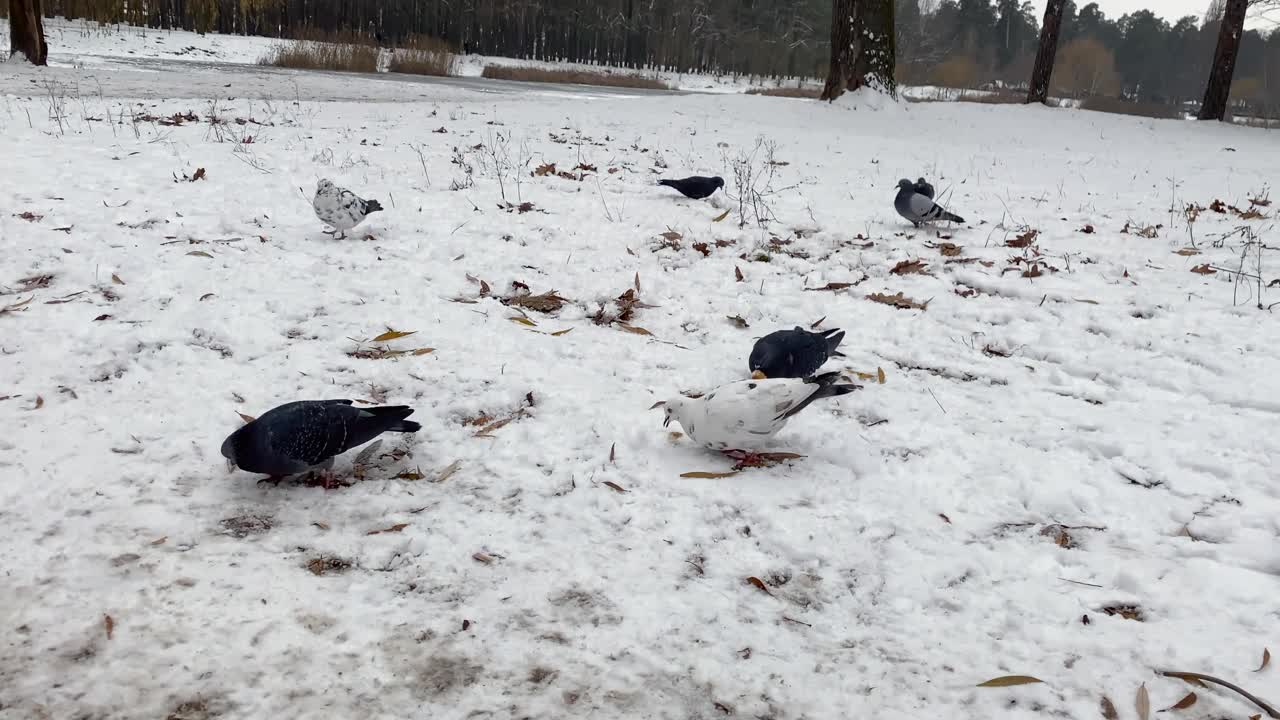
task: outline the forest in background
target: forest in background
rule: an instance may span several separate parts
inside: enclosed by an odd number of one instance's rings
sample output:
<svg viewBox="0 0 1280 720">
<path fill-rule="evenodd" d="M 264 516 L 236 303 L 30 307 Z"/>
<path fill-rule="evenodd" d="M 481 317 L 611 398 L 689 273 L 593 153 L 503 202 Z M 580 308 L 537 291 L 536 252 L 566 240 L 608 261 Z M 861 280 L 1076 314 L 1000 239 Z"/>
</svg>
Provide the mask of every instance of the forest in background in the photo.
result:
<svg viewBox="0 0 1280 720">
<path fill-rule="evenodd" d="M 386 45 L 400 44 L 417 35 L 443 39 L 460 52 L 662 70 L 786 78 L 822 78 L 830 56 L 831 0 L 141 0 L 45 0 L 46 15 L 153 27 L 291 38 L 333 33 L 362 36 Z M 1218 32 L 1223 0 L 1214 0 L 1203 16 L 1188 16 L 1170 24 L 1147 9 L 1109 19 L 1094 2 L 1079 6 L 1067 0 L 1052 83 L 1055 95 L 1066 97 L 1106 96 L 1144 103 L 1179 104 L 1200 100 Z M 1040 23 L 1030 3 L 1013 0 L 896 0 L 897 79 L 904 84 L 961 88 L 1024 87 L 1035 55 Z M 1280 107 L 1280 31 L 1247 30 L 1241 40 L 1231 98 L 1258 108 Z"/>
</svg>

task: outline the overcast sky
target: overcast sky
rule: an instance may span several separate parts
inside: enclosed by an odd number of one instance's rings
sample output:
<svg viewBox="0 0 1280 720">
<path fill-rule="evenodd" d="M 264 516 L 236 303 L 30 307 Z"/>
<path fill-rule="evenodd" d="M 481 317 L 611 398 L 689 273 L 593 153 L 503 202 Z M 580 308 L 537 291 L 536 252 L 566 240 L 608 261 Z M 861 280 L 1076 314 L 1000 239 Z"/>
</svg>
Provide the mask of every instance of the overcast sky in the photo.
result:
<svg viewBox="0 0 1280 720">
<path fill-rule="evenodd" d="M 1082 7 L 1092 1 L 1096 1 L 1104 14 L 1110 19 L 1117 19 L 1125 14 L 1142 9 L 1148 9 L 1172 23 L 1187 15 L 1202 17 L 1208 8 L 1211 0 L 1076 0 L 1077 8 Z M 1255 19 L 1246 24 L 1250 27 L 1266 28 L 1275 27 L 1275 21 L 1270 22 L 1260 19 Z M 1037 19 L 1042 19 L 1047 0 L 1031 0 L 1036 8 Z M 1280 12 L 1274 12 L 1270 15 L 1273 19 L 1280 20 Z"/>
</svg>

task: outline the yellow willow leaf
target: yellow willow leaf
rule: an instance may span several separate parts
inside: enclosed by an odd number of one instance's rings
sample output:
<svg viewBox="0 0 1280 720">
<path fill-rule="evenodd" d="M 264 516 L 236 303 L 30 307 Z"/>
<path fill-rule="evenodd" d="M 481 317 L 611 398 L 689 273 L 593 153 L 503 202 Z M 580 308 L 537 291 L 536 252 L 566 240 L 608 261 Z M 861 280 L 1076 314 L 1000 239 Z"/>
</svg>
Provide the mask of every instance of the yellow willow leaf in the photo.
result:
<svg viewBox="0 0 1280 720">
<path fill-rule="evenodd" d="M 720 222 L 724 220 L 729 214 L 730 210 L 726 210 L 711 221 L 715 222 Z"/>
<path fill-rule="evenodd" d="M 385 342 L 415 334 L 416 331 L 409 331 L 405 332 L 388 329 L 387 332 L 382 333 L 373 339 L 373 342 Z"/>
<path fill-rule="evenodd" d="M 715 472 L 695 471 L 681 473 L 680 477 L 686 478 L 712 479 L 729 477 L 737 474 L 737 471 L 724 472 L 720 473 Z"/>
<path fill-rule="evenodd" d="M 977 685 L 977 687 L 1005 687 L 1023 685 L 1027 684 L 1042 683 L 1043 681 L 1035 677 L 1022 675 L 1013 675 L 1009 676 L 1003 676 L 994 678 Z"/>
<path fill-rule="evenodd" d="M 509 320 L 531 327 L 536 327 L 536 323 L 530 319 L 525 317 L 510 317 Z"/>
</svg>

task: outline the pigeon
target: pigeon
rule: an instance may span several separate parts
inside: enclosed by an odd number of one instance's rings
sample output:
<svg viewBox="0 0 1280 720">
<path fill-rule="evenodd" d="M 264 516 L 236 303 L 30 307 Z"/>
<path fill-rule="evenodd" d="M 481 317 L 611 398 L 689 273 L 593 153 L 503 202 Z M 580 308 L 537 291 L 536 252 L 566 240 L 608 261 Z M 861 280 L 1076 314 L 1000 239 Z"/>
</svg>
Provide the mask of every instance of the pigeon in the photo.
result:
<svg viewBox="0 0 1280 720">
<path fill-rule="evenodd" d="M 941 220 L 951 222 L 964 223 L 964 219 L 946 210 L 934 202 L 931 195 L 933 190 L 932 186 L 920 179 L 928 193 L 922 193 L 919 188 L 919 184 L 906 179 L 901 179 L 898 184 L 899 190 L 895 198 L 894 205 L 898 213 L 916 226 Z"/>
<path fill-rule="evenodd" d="M 724 180 L 718 176 L 714 177 L 693 176 L 678 180 L 660 179 L 659 185 L 673 188 L 685 196 L 692 199 L 702 199 L 710 196 L 718 189 L 724 186 Z"/>
<path fill-rule="evenodd" d="M 935 195 L 934 187 L 923 178 L 918 178 L 914 186 L 916 192 L 932 199 Z"/>
<path fill-rule="evenodd" d="M 221 447 L 221 453 L 233 465 L 250 472 L 266 474 L 277 478 L 330 467 L 335 456 L 366 443 L 385 432 L 414 433 L 422 428 L 418 423 L 405 420 L 415 410 L 407 406 L 353 407 L 351 399 L 291 402 L 276 407 L 241 427 L 226 438 Z"/>
<path fill-rule="evenodd" d="M 755 344 L 749 357 L 749 368 L 752 372 L 752 378 L 758 380 L 769 378 L 803 378 L 811 376 L 832 356 L 844 356 L 836 350 L 844 336 L 844 332 L 837 329 L 820 332 L 809 332 L 797 326 L 792 330 L 782 330 L 771 333 L 759 339 Z"/>
<path fill-rule="evenodd" d="M 649 409 L 665 407 L 664 427 L 677 420 L 690 438 L 701 445 L 724 452 L 746 451 L 772 437 L 784 427 L 788 420 L 816 400 L 847 394 L 862 387 L 851 383 L 837 384 L 841 374 L 834 372 L 814 377 L 735 381 L 721 386 L 701 397 L 691 398 L 680 395 L 657 403 Z"/>
<path fill-rule="evenodd" d="M 361 222 L 371 213 L 384 210 L 378 201 L 361 199 L 349 190 L 337 187 L 329 179 L 321 179 L 317 184 L 317 190 L 313 201 L 313 205 L 317 218 L 334 229 L 338 236 L 342 236 Z"/>
</svg>

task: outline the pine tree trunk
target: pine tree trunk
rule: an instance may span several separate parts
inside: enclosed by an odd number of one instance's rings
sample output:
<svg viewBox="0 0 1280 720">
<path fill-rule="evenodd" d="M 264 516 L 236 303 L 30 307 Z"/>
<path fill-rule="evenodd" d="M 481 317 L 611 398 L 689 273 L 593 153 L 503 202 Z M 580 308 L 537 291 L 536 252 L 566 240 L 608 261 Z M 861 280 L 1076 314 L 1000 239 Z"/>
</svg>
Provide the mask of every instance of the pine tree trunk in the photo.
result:
<svg viewBox="0 0 1280 720">
<path fill-rule="evenodd" d="M 1215 52 L 1199 116 L 1199 120 L 1224 120 L 1230 94 L 1231 85 L 1247 8 L 1248 0 L 1227 0 L 1224 15 L 1221 23 Z"/>
<path fill-rule="evenodd" d="M 10 56 L 21 52 L 33 65 L 47 65 L 47 47 L 43 30 L 41 0 L 9 0 L 10 40 L 11 45 Z"/>
<path fill-rule="evenodd" d="M 1026 102 L 1047 104 L 1050 84 L 1056 53 L 1064 4 L 1064 0 L 1049 0 L 1046 9 L 1028 95 Z"/>
<path fill-rule="evenodd" d="M 868 84 L 878 91 L 894 96 L 896 92 L 895 69 L 895 54 L 894 0 L 833 0 L 831 55 L 830 70 L 820 99 L 832 101 L 848 90 L 854 90 Z"/>
</svg>

